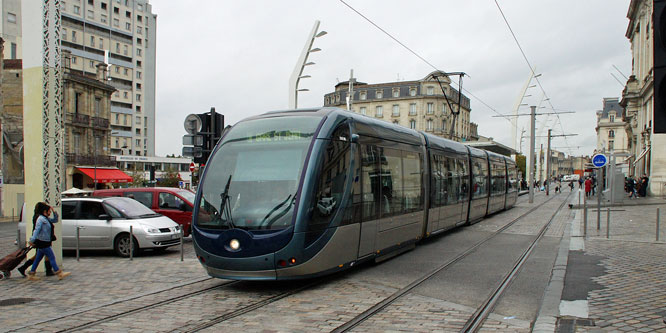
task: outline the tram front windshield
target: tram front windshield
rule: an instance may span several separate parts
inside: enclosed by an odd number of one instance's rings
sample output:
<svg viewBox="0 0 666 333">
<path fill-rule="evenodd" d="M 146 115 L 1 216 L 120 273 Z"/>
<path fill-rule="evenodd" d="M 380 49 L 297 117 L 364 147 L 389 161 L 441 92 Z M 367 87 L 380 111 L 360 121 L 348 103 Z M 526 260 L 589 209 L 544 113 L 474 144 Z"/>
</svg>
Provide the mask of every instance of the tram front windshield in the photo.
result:
<svg viewBox="0 0 666 333">
<path fill-rule="evenodd" d="M 215 154 L 209 159 L 204 178 L 200 184 L 201 195 L 195 226 L 206 229 L 223 229 L 240 228 L 248 230 L 277 230 L 289 227 L 292 222 L 293 210 L 305 159 L 316 129 L 322 118 L 318 117 L 294 116 L 259 119 L 242 122 L 232 128 Z"/>
</svg>

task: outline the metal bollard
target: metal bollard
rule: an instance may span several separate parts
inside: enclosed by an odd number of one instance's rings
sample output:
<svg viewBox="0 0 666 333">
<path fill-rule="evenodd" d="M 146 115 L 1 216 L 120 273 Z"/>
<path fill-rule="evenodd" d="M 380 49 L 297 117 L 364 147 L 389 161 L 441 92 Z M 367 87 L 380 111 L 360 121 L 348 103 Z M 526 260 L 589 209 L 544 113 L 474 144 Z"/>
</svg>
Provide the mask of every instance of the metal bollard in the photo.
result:
<svg viewBox="0 0 666 333">
<path fill-rule="evenodd" d="M 80 231 L 81 227 L 77 225 L 76 230 L 76 258 L 77 262 L 79 261 L 80 257 Z"/>
<path fill-rule="evenodd" d="M 14 220 L 15 215 L 15 211 L 13 207 L 12 210 L 12 222 L 16 222 Z"/>
<path fill-rule="evenodd" d="M 583 236 L 586 237 L 587 237 L 587 230 L 588 210 L 587 205 L 585 199 L 583 203 L 584 209 L 584 227 Z"/>
<path fill-rule="evenodd" d="M 184 261 L 184 242 L 183 244 L 184 231 L 182 227 L 183 226 L 181 226 L 179 234 L 180 234 L 180 260 L 181 262 Z"/>
<path fill-rule="evenodd" d="M 607 217 L 606 230 L 607 228 L 606 235 L 607 239 L 609 239 L 609 234 L 610 218 L 610 208 L 608 208 L 607 211 Z"/>
<path fill-rule="evenodd" d="M 129 244 L 129 260 L 132 261 L 133 261 L 133 226 L 130 225 L 130 229 Z"/>
<path fill-rule="evenodd" d="M 657 208 L 657 212 L 656 227 L 656 241 L 659 241 L 660 237 L 660 208 Z"/>
<path fill-rule="evenodd" d="M 20 229 L 17 229 L 17 247 L 21 248 L 24 247 L 25 241 L 21 239 L 21 234 Z"/>
<path fill-rule="evenodd" d="M 579 188 L 578 195 L 578 206 L 582 205 L 581 204 L 581 192 Z"/>
</svg>

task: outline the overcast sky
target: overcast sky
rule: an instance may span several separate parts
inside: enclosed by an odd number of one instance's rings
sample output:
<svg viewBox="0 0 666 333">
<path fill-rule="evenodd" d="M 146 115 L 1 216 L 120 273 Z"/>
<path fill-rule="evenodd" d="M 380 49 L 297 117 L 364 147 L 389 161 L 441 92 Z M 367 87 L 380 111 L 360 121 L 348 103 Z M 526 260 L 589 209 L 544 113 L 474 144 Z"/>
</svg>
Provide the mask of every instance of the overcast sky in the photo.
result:
<svg viewBox="0 0 666 333">
<path fill-rule="evenodd" d="M 225 115 L 226 125 L 232 125 L 246 117 L 288 107 L 288 81 L 315 20 L 321 20 L 320 29 L 329 33 L 316 40 L 314 46 L 323 49 L 309 57 L 317 65 L 307 67 L 305 73 L 313 77 L 301 81 L 300 87 L 311 90 L 299 94 L 299 107 L 323 106 L 323 95 L 333 91 L 336 82 L 348 80 L 351 68 L 359 82 L 374 83 L 421 79 L 434 69 L 406 50 L 339 1 L 272 1 L 266 0 L 244 1 L 217 0 L 197 1 L 152 0 L 153 11 L 157 16 L 156 155 L 181 154 L 184 117 L 188 114 L 206 112 L 212 106 Z M 560 0 L 556 1 L 500 0 L 500 5 L 529 60 L 541 75 L 539 79 L 556 111 L 569 110 L 577 113 L 560 115 L 562 126 L 553 117 L 537 117 L 537 135 L 545 135 L 548 128 L 553 128 L 553 134 L 578 134 L 574 137 L 553 139 L 552 147 L 576 155 L 589 155 L 596 146 L 596 111 L 601 109 L 603 97 L 620 97 L 623 87 L 610 73 L 627 82 L 612 65 L 628 76 L 631 72 L 630 44 L 626 36 L 628 0 Z M 510 114 L 530 71 L 493 0 L 459 1 L 442 1 L 344 0 L 442 71 L 461 71 L 468 74 L 462 86 L 498 112 L 471 96 L 471 120 L 479 125 L 478 132 L 506 145 L 511 146 L 511 122 L 493 115 Z M 531 87 L 523 103 L 539 105 L 541 90 Z M 517 132 L 523 129 L 529 134 L 529 117 L 521 117 Z M 520 113 L 529 112 L 529 106 L 522 106 Z M 523 150 L 527 150 L 528 139 L 524 139 Z"/>
</svg>

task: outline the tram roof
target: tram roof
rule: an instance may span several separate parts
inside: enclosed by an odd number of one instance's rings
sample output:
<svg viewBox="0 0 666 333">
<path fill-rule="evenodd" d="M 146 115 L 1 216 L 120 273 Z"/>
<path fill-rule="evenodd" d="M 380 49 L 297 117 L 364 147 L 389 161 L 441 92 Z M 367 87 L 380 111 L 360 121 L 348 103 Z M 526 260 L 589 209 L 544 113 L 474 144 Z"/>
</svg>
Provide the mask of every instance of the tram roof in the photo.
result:
<svg viewBox="0 0 666 333">
<path fill-rule="evenodd" d="M 431 148 L 443 150 L 456 153 L 461 154 L 467 155 L 468 153 L 466 146 L 458 142 L 440 137 L 427 133 L 420 132 L 425 136 L 427 143 L 428 147 Z"/>
</svg>

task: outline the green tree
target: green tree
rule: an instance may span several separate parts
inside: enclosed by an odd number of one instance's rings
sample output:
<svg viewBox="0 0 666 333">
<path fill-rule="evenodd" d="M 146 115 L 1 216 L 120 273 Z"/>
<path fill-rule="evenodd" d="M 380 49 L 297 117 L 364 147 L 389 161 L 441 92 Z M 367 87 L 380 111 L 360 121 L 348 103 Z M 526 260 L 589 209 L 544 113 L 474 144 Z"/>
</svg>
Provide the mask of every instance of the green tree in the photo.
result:
<svg viewBox="0 0 666 333">
<path fill-rule="evenodd" d="M 179 187 L 179 181 L 181 181 L 182 180 L 178 172 L 172 168 L 168 168 L 162 175 L 158 181 L 157 182 L 157 186 L 166 187 Z"/>
<path fill-rule="evenodd" d="M 521 154 L 517 154 L 516 157 L 516 161 L 517 167 L 521 173 L 524 179 L 528 178 L 527 177 L 526 170 L 526 158 L 525 156 Z"/>
</svg>

